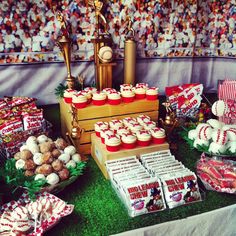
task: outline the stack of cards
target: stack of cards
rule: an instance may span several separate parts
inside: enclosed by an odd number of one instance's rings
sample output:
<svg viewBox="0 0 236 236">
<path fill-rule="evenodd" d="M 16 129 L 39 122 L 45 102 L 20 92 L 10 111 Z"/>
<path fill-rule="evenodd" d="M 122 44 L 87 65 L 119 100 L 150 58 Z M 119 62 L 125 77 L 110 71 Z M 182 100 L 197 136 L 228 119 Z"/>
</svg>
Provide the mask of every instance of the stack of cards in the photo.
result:
<svg viewBox="0 0 236 236">
<path fill-rule="evenodd" d="M 164 150 L 166 151 L 161 151 L 142 155 L 140 156 L 143 166 L 145 166 L 151 175 L 155 176 L 161 180 L 164 194 L 165 195 L 166 203 L 170 209 L 182 205 L 192 202 L 199 201 L 201 200 L 201 195 L 197 183 L 197 179 L 196 175 L 184 166 L 181 162 L 177 161 L 173 155 L 172 156 L 169 150 Z"/>
<path fill-rule="evenodd" d="M 107 169 L 113 186 L 117 193 L 125 204 L 131 217 L 139 215 L 157 211 L 164 210 L 166 207 L 164 200 L 163 193 L 160 180 L 156 177 L 152 177 L 150 173 L 143 167 L 137 158 L 135 156 L 109 161 L 106 162 Z"/>
</svg>

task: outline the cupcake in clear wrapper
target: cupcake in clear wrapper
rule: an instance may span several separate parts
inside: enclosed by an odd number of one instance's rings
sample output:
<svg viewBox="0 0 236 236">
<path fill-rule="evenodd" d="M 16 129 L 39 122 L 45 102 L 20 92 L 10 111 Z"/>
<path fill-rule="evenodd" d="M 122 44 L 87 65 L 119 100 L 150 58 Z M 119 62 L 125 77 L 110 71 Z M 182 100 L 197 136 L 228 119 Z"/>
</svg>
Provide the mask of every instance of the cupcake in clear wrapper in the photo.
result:
<svg viewBox="0 0 236 236">
<path fill-rule="evenodd" d="M 87 97 L 87 103 L 90 104 L 92 100 L 92 93 L 89 91 L 82 90 L 81 93 Z"/>
<path fill-rule="evenodd" d="M 135 133 L 143 129 L 143 126 L 137 122 L 135 123 L 130 123 L 128 126 L 128 128 L 132 131 L 130 132 Z"/>
<path fill-rule="evenodd" d="M 133 85 L 131 84 L 121 84 L 120 86 L 120 90 L 122 93 L 123 89 L 132 89 L 133 87 Z"/>
<path fill-rule="evenodd" d="M 151 118 L 149 116 L 145 115 L 140 115 L 137 117 L 137 121 L 142 125 L 147 122 L 151 121 Z"/>
<path fill-rule="evenodd" d="M 130 117 L 129 117 L 127 117 L 123 119 L 123 124 L 127 127 L 130 125 L 128 124 L 135 123 L 138 121 L 134 118 Z"/>
<path fill-rule="evenodd" d="M 93 92 L 92 100 L 93 104 L 97 106 L 100 106 L 105 104 L 106 102 L 107 95 L 105 93 L 101 92 L 95 92 L 94 94 Z"/>
<path fill-rule="evenodd" d="M 113 119 L 115 120 L 111 120 L 109 123 L 110 128 L 116 133 L 118 129 L 124 126 L 122 121 L 117 119 Z"/>
<path fill-rule="evenodd" d="M 95 128 L 96 136 L 99 137 L 100 137 L 100 133 L 101 129 L 107 129 L 109 127 L 107 122 L 98 122 L 96 123 L 95 124 Z"/>
<path fill-rule="evenodd" d="M 152 121 L 148 121 L 148 122 L 143 123 L 143 126 L 145 130 L 148 130 L 156 128 L 156 122 Z"/>
<path fill-rule="evenodd" d="M 161 144 L 165 143 L 166 139 L 165 130 L 161 128 L 157 128 L 159 127 L 152 129 L 151 128 L 150 132 L 152 136 L 152 139 L 153 143 L 157 144 Z"/>
<path fill-rule="evenodd" d="M 146 146 L 150 145 L 152 137 L 149 131 L 145 130 L 140 130 L 142 131 L 139 131 L 136 133 L 137 137 L 137 142 L 139 146 Z"/>
<path fill-rule="evenodd" d="M 134 134 L 130 133 L 126 134 L 124 134 L 121 136 L 122 146 L 126 149 L 132 149 L 136 147 L 137 138 Z"/>
<path fill-rule="evenodd" d="M 129 88 L 124 88 L 121 92 L 121 94 L 123 102 L 128 103 L 133 102 L 135 98 L 135 94 L 133 90 Z"/>
<path fill-rule="evenodd" d="M 121 96 L 119 92 L 115 91 L 108 93 L 108 103 L 111 105 L 117 105 L 121 103 Z"/>
<path fill-rule="evenodd" d="M 72 97 L 76 92 L 77 94 L 77 91 L 72 89 L 66 89 L 64 92 L 63 96 L 65 104 L 66 103 L 71 104 L 72 102 Z"/>
<path fill-rule="evenodd" d="M 115 134 L 114 131 L 109 128 L 105 128 L 107 129 L 101 129 L 100 131 L 100 135 L 102 143 L 105 144 L 105 139 L 106 135 L 114 135 Z"/>
<path fill-rule="evenodd" d="M 126 134 L 130 133 L 130 131 L 128 127 L 121 127 L 119 128 L 118 128 L 117 133 L 121 138 L 122 134 Z"/>
<path fill-rule="evenodd" d="M 83 91 L 90 92 L 92 94 L 98 91 L 97 90 L 95 87 L 87 87 L 83 89 L 85 90 Z"/>
<path fill-rule="evenodd" d="M 88 100 L 86 95 L 84 95 L 81 93 L 77 93 L 73 95 L 72 98 L 72 104 L 78 109 L 85 108 L 87 105 L 87 100 Z"/>
<path fill-rule="evenodd" d="M 106 135 L 105 139 L 105 143 L 107 150 L 111 152 L 115 152 L 120 150 L 121 141 L 118 135 Z"/>
<path fill-rule="evenodd" d="M 157 100 L 158 96 L 158 88 L 156 87 L 151 87 L 147 89 L 146 94 L 146 99 L 149 100 Z"/>
<path fill-rule="evenodd" d="M 135 98 L 138 99 L 144 99 L 146 96 L 146 88 L 144 87 L 135 87 L 134 90 L 135 94 Z"/>
</svg>

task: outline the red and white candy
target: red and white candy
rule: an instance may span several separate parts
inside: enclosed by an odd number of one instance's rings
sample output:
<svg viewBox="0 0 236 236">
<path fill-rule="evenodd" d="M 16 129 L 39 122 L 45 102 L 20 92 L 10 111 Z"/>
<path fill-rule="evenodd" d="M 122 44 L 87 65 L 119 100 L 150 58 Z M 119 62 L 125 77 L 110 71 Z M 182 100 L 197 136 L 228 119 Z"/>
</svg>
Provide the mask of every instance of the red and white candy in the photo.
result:
<svg viewBox="0 0 236 236">
<path fill-rule="evenodd" d="M 230 141 L 236 141 L 236 128 L 231 128 L 227 130 L 227 134 Z"/>
<path fill-rule="evenodd" d="M 212 138 L 213 142 L 218 143 L 216 144 L 224 145 L 226 144 L 228 140 L 228 136 L 227 131 L 224 131 L 220 129 L 216 129 L 218 130 L 214 130 L 212 133 Z"/>
<path fill-rule="evenodd" d="M 226 150 L 226 146 L 215 142 L 212 142 L 209 147 L 208 151 L 214 154 L 221 154 L 225 152 Z"/>
<path fill-rule="evenodd" d="M 224 115 L 227 112 L 228 108 L 227 104 L 222 100 L 219 100 L 215 102 L 212 106 L 212 112 L 214 115 L 219 117 Z"/>
<path fill-rule="evenodd" d="M 212 134 L 213 130 L 210 126 L 206 125 L 207 126 L 202 126 L 199 130 L 197 136 L 199 139 L 208 140 L 210 139 Z"/>
</svg>

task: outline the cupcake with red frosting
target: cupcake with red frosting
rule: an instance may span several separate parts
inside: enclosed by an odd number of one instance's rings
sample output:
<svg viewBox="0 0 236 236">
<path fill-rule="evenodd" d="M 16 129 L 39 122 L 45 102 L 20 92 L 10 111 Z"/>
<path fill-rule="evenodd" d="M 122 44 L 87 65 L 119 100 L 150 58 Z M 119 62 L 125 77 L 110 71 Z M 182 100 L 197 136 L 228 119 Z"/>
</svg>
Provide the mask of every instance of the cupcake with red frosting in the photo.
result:
<svg viewBox="0 0 236 236">
<path fill-rule="evenodd" d="M 156 128 L 156 122 L 152 121 L 148 121 L 148 122 L 143 123 L 143 126 L 145 130 L 148 130 Z"/>
<path fill-rule="evenodd" d="M 136 133 L 137 137 L 137 142 L 139 146 L 148 146 L 151 142 L 152 137 L 149 131 L 145 130 L 141 130 Z"/>
<path fill-rule="evenodd" d="M 82 94 L 86 96 L 87 98 L 87 103 L 90 104 L 92 100 L 92 93 L 89 91 L 82 90 L 81 93 Z"/>
<path fill-rule="evenodd" d="M 65 103 L 71 104 L 72 102 L 72 96 L 78 91 L 71 89 L 66 89 L 64 92 L 63 96 Z"/>
<path fill-rule="evenodd" d="M 121 141 L 118 135 L 106 135 L 105 140 L 105 144 L 108 151 L 113 152 L 119 151 L 121 143 Z"/>
<path fill-rule="evenodd" d="M 124 88 L 121 92 L 123 102 L 128 103 L 133 102 L 135 97 L 135 94 L 133 90 L 129 88 Z"/>
<path fill-rule="evenodd" d="M 74 106 L 75 107 L 78 109 L 85 108 L 87 105 L 87 96 L 82 94 L 83 93 L 77 93 L 73 95 L 72 98 L 72 103 Z"/>
<path fill-rule="evenodd" d="M 133 88 L 132 84 L 122 84 L 121 83 L 120 88 L 121 93 L 123 90 L 124 89 L 132 89 Z"/>
<path fill-rule="evenodd" d="M 155 144 L 160 144 L 165 143 L 166 139 L 165 130 L 161 128 L 156 127 L 156 128 L 150 130 L 151 136 L 152 134 L 152 139 Z"/>
<path fill-rule="evenodd" d="M 99 106 L 104 105 L 106 102 L 107 95 L 105 93 L 101 92 L 95 92 L 94 94 L 93 92 L 92 100 L 94 105 Z"/>
<path fill-rule="evenodd" d="M 116 89 L 110 88 L 105 88 L 101 91 L 107 95 L 112 92 L 116 92 Z"/>
<path fill-rule="evenodd" d="M 144 99 L 146 96 L 146 89 L 147 88 L 143 87 L 139 86 L 141 87 L 136 87 L 134 88 L 135 96 L 136 99 Z"/>
<path fill-rule="evenodd" d="M 133 123 L 130 123 L 128 126 L 131 132 L 134 133 L 135 133 L 143 129 L 143 126 L 137 122 Z"/>
<path fill-rule="evenodd" d="M 137 140 L 137 138 L 134 134 L 130 133 L 126 134 L 124 134 L 121 136 L 122 146 L 126 149 L 131 149 L 135 148 Z"/>
<path fill-rule="evenodd" d="M 96 122 L 95 125 L 95 130 L 97 137 L 100 137 L 100 133 L 101 129 L 107 129 L 109 127 L 107 122 L 103 122 L 99 121 L 101 122 Z"/>
<path fill-rule="evenodd" d="M 109 123 L 110 128 L 116 133 L 118 129 L 124 126 L 122 121 L 117 119 L 113 119 L 115 120 L 111 120 Z"/>
<path fill-rule="evenodd" d="M 97 90 L 95 87 L 87 87 L 83 89 L 87 92 L 90 92 L 92 94 L 98 91 Z"/>
<path fill-rule="evenodd" d="M 146 83 L 138 83 L 134 86 L 137 87 L 141 87 L 145 88 L 145 91 L 148 87 L 148 84 Z"/>
<path fill-rule="evenodd" d="M 104 129 L 102 129 L 100 130 L 100 134 L 101 140 L 103 144 L 105 143 L 105 139 L 107 135 L 109 136 L 110 135 L 114 135 L 115 134 L 114 131 L 108 128 Z"/>
<path fill-rule="evenodd" d="M 142 125 L 147 122 L 151 121 L 151 118 L 149 116 L 145 115 L 140 115 L 137 117 L 137 121 Z"/>
<path fill-rule="evenodd" d="M 130 131 L 128 127 L 121 127 L 117 129 L 117 134 L 120 136 L 124 135 L 122 134 L 126 134 L 130 133 Z"/>
<path fill-rule="evenodd" d="M 130 127 L 128 126 L 132 123 L 136 123 L 137 121 L 135 118 L 131 117 L 126 117 L 122 120 L 123 122 L 123 123 L 126 127 Z"/>
<path fill-rule="evenodd" d="M 116 91 L 111 91 L 113 92 L 108 93 L 108 103 L 111 105 L 117 105 L 121 103 L 121 97 L 120 93 Z"/>
<path fill-rule="evenodd" d="M 158 97 L 158 88 L 156 87 L 151 87 L 147 89 L 146 92 L 146 96 L 147 100 L 156 100 Z"/>
</svg>

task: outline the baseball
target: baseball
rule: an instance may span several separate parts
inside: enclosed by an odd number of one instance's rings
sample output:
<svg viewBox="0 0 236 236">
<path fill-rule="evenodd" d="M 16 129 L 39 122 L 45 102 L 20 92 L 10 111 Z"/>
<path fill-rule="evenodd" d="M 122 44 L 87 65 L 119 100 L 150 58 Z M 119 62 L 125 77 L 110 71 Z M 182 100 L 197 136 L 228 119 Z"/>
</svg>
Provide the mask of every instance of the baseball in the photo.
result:
<svg viewBox="0 0 236 236">
<path fill-rule="evenodd" d="M 212 134 L 213 130 L 210 126 L 202 126 L 199 130 L 197 136 L 199 139 L 208 140 L 210 139 Z"/>
<path fill-rule="evenodd" d="M 193 139 L 197 138 L 197 130 L 193 129 L 194 130 L 190 130 L 188 133 L 188 138 L 191 140 L 195 140 Z"/>
<path fill-rule="evenodd" d="M 221 122 L 215 119 L 211 119 L 207 120 L 207 122 L 212 128 L 217 129 L 221 129 L 224 124 L 224 123 Z"/>
<path fill-rule="evenodd" d="M 228 139 L 231 141 L 236 141 L 236 128 L 231 128 L 226 131 L 228 136 Z"/>
<path fill-rule="evenodd" d="M 106 60 L 108 61 L 112 59 L 113 53 L 112 49 L 111 48 L 107 46 L 102 46 L 104 47 L 101 47 L 98 54 L 99 54 L 99 56 L 102 60 Z"/>
<path fill-rule="evenodd" d="M 226 150 L 226 146 L 224 145 L 219 144 L 214 142 L 212 142 L 209 147 L 208 151 L 215 154 L 220 154 L 225 152 Z"/>
<path fill-rule="evenodd" d="M 204 140 L 202 139 L 196 138 L 193 144 L 194 147 L 197 148 L 199 147 L 197 146 L 208 146 L 209 145 L 209 141 L 208 140 Z"/>
<path fill-rule="evenodd" d="M 221 145 L 225 145 L 228 140 L 228 138 L 227 131 L 222 130 L 220 129 L 216 129 L 218 130 L 214 130 L 212 133 L 212 138 L 213 142 L 214 142 Z"/>
<path fill-rule="evenodd" d="M 228 108 L 227 104 L 222 100 L 219 100 L 217 101 L 213 104 L 211 109 L 213 114 L 214 114 L 214 115 L 219 117 L 224 115 L 227 112 Z"/>
<path fill-rule="evenodd" d="M 226 150 L 227 148 L 231 153 L 235 153 L 236 151 L 236 141 L 230 141 L 232 142 L 228 142 L 226 146 Z"/>
<path fill-rule="evenodd" d="M 196 131 L 199 132 L 199 131 L 202 127 L 209 126 L 211 126 L 209 124 L 205 123 L 199 123 L 196 128 Z"/>
</svg>

